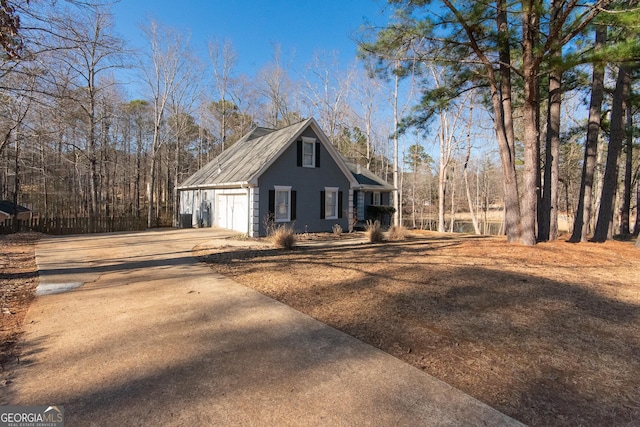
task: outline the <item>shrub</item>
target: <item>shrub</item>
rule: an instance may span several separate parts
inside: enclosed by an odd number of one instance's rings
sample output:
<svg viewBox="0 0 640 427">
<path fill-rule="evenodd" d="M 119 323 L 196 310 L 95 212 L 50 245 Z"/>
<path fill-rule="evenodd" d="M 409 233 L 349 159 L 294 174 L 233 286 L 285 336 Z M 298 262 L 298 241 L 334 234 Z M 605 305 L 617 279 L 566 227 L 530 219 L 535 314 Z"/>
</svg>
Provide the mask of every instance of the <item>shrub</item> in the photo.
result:
<svg viewBox="0 0 640 427">
<path fill-rule="evenodd" d="M 379 220 L 381 222 L 384 220 L 390 221 L 396 211 L 396 210 L 393 206 L 379 205 L 370 205 L 366 207 L 368 217 Z"/>
<path fill-rule="evenodd" d="M 403 240 L 407 237 L 408 231 L 404 226 L 394 226 L 396 225 L 389 227 L 388 236 L 389 240 Z"/>
<path fill-rule="evenodd" d="M 277 228 L 274 217 L 272 213 L 268 213 L 263 219 L 263 224 L 265 228 L 266 235 L 268 236 L 272 236 L 275 232 Z"/>
<path fill-rule="evenodd" d="M 290 250 L 295 246 L 296 241 L 296 237 L 293 226 L 294 225 L 282 225 L 274 229 L 270 237 L 271 237 L 272 242 L 276 247 L 285 249 Z"/>
<path fill-rule="evenodd" d="M 380 222 L 377 220 L 373 221 L 367 220 L 365 228 L 365 235 L 371 243 L 379 243 L 383 241 L 383 233 Z"/>
<path fill-rule="evenodd" d="M 333 232 L 334 235 L 337 236 L 341 235 L 343 232 L 343 231 L 342 227 L 338 224 L 334 224 L 332 228 Z"/>
</svg>

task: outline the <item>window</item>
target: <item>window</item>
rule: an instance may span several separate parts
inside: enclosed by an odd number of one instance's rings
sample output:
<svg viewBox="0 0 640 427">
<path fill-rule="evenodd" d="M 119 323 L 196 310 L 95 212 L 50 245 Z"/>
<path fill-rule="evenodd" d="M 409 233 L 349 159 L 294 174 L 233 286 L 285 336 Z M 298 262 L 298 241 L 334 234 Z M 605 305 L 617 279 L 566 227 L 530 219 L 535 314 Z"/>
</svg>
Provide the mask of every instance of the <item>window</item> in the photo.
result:
<svg viewBox="0 0 640 427">
<path fill-rule="evenodd" d="M 269 190 L 268 195 L 268 208 L 269 218 L 275 222 L 285 222 L 294 221 L 296 218 L 296 191 L 292 190 L 292 186 L 274 186 L 274 190 Z"/>
<path fill-rule="evenodd" d="M 274 218 L 275 222 L 287 222 L 291 220 L 291 187 L 275 186 Z"/>
<path fill-rule="evenodd" d="M 320 167 L 320 148 L 321 144 L 317 143 L 316 138 L 303 137 L 297 141 L 297 167 L 316 168 Z"/>
<path fill-rule="evenodd" d="M 306 167 L 314 167 L 315 164 L 314 159 L 314 153 L 315 151 L 314 146 L 314 142 L 304 141 L 303 142 L 303 166 Z"/>
<path fill-rule="evenodd" d="M 374 192 L 373 195 L 373 205 L 376 206 L 380 206 L 381 204 L 381 193 L 379 192 Z"/>
<path fill-rule="evenodd" d="M 324 207 L 324 219 L 338 219 L 338 209 L 339 205 L 338 198 L 338 188 L 330 187 L 326 187 L 324 192 L 325 196 Z"/>
<path fill-rule="evenodd" d="M 342 218 L 343 204 L 343 192 L 336 187 L 325 187 L 325 189 L 320 192 L 320 219 L 337 219 Z"/>
</svg>

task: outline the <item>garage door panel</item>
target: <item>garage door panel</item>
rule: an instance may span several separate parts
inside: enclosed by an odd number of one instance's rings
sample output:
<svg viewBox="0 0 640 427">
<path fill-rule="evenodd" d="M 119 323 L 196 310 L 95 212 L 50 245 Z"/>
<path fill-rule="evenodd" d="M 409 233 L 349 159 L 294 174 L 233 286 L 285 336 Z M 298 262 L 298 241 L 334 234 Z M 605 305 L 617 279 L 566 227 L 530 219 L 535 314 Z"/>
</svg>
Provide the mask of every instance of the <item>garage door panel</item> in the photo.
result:
<svg viewBox="0 0 640 427">
<path fill-rule="evenodd" d="M 219 227 L 234 230 L 243 233 L 248 233 L 248 202 L 246 194 L 223 194 L 218 196 L 217 225 Z"/>
</svg>

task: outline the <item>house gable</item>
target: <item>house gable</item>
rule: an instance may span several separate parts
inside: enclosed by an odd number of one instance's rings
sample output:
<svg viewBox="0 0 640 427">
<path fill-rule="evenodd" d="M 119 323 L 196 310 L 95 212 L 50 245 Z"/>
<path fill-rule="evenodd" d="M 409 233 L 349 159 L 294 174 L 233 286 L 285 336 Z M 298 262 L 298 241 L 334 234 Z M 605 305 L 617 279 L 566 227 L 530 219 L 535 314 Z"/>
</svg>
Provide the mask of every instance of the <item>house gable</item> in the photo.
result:
<svg viewBox="0 0 640 427">
<path fill-rule="evenodd" d="M 341 167 L 344 163 L 335 161 L 330 152 L 332 146 L 323 144 L 320 137 L 312 127 L 307 127 L 295 140 L 315 140 L 314 155 L 316 161 L 313 167 L 305 167 L 299 163 L 300 149 L 298 142 L 289 145 L 270 165 L 259 177 L 256 184 L 259 188 L 261 196 L 259 205 L 260 219 L 260 234 L 266 234 L 265 221 L 274 210 L 271 198 L 275 189 L 289 186 L 295 199 L 291 199 L 294 225 L 297 232 L 314 231 L 331 231 L 334 225 L 338 224 L 346 231 L 349 225 L 350 190 L 352 186 L 351 180 L 344 173 Z M 336 201 L 337 214 L 329 218 L 324 217 L 325 208 L 324 203 L 327 189 L 337 189 L 340 198 Z"/>
<path fill-rule="evenodd" d="M 289 134 L 290 140 L 283 144 L 279 144 L 280 148 L 276 153 L 263 163 L 262 167 L 249 179 L 249 184 L 253 185 L 257 185 L 259 177 L 274 164 L 288 150 L 290 150 L 292 145 L 296 148 L 296 160 L 294 164 L 298 167 L 305 167 L 301 162 L 301 147 L 297 142 L 303 142 L 305 138 L 314 139 L 317 144 L 315 149 L 315 167 L 321 167 L 321 158 L 331 159 L 338 167 L 340 173 L 350 182 L 351 186 L 357 186 L 358 183 L 353 175 L 349 170 L 342 157 L 333 146 L 320 128 L 315 119 L 311 118 L 301 122 L 302 126 L 297 126 L 297 132 Z M 290 127 L 292 129 L 295 125 Z"/>
</svg>

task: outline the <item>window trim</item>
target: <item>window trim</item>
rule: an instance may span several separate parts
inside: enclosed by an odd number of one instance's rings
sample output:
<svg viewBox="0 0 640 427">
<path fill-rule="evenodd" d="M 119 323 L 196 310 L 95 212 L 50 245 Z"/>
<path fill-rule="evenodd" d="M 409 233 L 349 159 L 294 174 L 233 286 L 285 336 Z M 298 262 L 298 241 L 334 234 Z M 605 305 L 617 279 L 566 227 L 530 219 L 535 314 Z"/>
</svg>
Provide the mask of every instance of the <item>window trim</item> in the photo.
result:
<svg viewBox="0 0 640 427">
<path fill-rule="evenodd" d="M 324 218 L 329 220 L 334 219 L 339 219 L 339 205 L 340 207 L 339 198 L 340 193 L 339 191 L 339 187 L 324 187 L 325 194 L 325 213 Z M 335 193 L 335 200 L 334 211 L 331 216 L 327 215 L 327 209 L 329 205 L 328 202 L 328 197 L 330 193 Z"/>
<path fill-rule="evenodd" d="M 302 136 L 302 146 L 301 148 L 302 152 L 301 157 L 302 155 L 302 167 L 309 168 L 316 168 L 316 145 L 317 143 L 316 138 L 306 137 Z M 304 148 L 306 144 L 311 144 L 311 160 L 310 164 L 305 164 L 305 153 Z"/>
<path fill-rule="evenodd" d="M 278 223 L 285 222 L 291 222 L 291 205 L 292 201 L 291 192 L 292 186 L 280 186 L 276 185 L 274 188 L 274 218 L 274 222 Z M 287 192 L 287 214 L 286 218 L 282 218 L 278 219 L 278 207 L 277 202 L 278 198 L 277 196 L 278 192 Z"/>
</svg>

